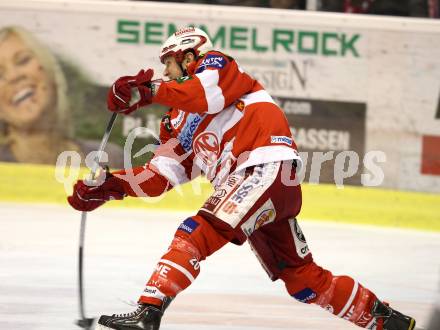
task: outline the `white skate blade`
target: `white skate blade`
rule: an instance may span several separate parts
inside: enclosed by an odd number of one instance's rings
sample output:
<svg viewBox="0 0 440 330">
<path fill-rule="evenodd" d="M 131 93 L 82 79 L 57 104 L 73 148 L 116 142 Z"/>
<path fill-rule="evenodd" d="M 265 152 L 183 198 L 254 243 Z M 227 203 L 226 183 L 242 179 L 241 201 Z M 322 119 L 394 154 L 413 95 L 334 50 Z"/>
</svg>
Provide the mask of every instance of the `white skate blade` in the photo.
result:
<svg viewBox="0 0 440 330">
<path fill-rule="evenodd" d="M 115 330 L 113 329 L 112 329 L 103 325 L 102 325 L 98 323 L 97 324 L 95 328 L 95 330 Z"/>
</svg>

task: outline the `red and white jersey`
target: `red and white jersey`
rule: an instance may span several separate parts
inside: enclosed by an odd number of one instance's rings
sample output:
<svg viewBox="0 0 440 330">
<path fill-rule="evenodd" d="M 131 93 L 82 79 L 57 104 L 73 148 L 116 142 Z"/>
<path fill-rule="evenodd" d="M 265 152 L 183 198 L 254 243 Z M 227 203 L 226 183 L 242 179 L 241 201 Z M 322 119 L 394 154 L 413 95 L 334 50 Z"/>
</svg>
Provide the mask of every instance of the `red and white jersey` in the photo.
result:
<svg viewBox="0 0 440 330">
<path fill-rule="evenodd" d="M 189 66 L 187 76 L 171 81 L 161 83 L 152 102 L 172 107 L 162 121 L 160 138 L 161 142 L 152 160 L 145 167 L 165 177 L 173 186 L 184 183 L 201 174 L 205 175 L 215 186 L 231 172 L 264 163 L 295 159 L 299 168 L 301 163 L 286 117 L 271 97 L 260 84 L 241 69 L 235 60 L 217 51 L 210 51 Z"/>
</svg>

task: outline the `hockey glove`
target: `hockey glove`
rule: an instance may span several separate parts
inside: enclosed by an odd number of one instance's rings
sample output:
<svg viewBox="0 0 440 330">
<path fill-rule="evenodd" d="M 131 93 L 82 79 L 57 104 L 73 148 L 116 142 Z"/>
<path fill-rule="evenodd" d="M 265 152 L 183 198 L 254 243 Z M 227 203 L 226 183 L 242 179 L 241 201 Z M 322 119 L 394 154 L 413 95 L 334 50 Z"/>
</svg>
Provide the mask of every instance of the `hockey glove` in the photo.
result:
<svg viewBox="0 0 440 330">
<path fill-rule="evenodd" d="M 109 171 L 103 173 L 104 178 L 101 185 L 96 185 L 96 182 L 100 179 L 89 182 L 86 180 L 78 180 L 74 186 L 72 195 L 67 198 L 69 204 L 75 209 L 79 211 L 92 211 L 110 200 L 122 200 L 127 195 L 122 182 L 123 180 L 112 175 Z"/>
<path fill-rule="evenodd" d="M 145 71 L 141 69 L 136 76 L 124 76 L 116 80 L 116 81 L 111 87 L 108 92 L 107 101 L 107 106 L 110 111 L 115 112 L 120 112 L 124 114 L 128 114 L 144 106 L 151 104 L 152 102 L 151 80 L 154 74 L 152 68 Z M 137 88 L 139 95 L 139 100 L 131 105 L 132 93 L 132 88 Z"/>
</svg>

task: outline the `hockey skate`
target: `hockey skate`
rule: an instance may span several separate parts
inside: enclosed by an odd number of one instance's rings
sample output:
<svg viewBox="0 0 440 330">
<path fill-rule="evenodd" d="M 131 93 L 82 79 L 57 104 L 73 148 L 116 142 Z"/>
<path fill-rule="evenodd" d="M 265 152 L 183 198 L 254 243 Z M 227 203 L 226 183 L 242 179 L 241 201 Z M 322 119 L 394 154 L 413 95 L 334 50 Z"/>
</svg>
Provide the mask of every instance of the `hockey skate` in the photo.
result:
<svg viewBox="0 0 440 330">
<path fill-rule="evenodd" d="M 126 330 L 159 330 L 161 319 L 165 310 L 173 299 L 169 298 L 163 302 L 162 307 L 140 303 L 134 312 L 121 314 L 113 314 L 112 316 L 102 315 L 99 319 L 95 330 L 105 330 L 109 329 Z"/>
<path fill-rule="evenodd" d="M 388 306 L 388 304 L 380 301 L 376 300 L 373 306 L 371 314 L 378 320 L 378 325 L 377 329 L 390 330 L 411 330 L 415 329 L 416 321 L 411 317 L 404 315 Z M 380 329 L 380 323 L 383 326 Z"/>
</svg>

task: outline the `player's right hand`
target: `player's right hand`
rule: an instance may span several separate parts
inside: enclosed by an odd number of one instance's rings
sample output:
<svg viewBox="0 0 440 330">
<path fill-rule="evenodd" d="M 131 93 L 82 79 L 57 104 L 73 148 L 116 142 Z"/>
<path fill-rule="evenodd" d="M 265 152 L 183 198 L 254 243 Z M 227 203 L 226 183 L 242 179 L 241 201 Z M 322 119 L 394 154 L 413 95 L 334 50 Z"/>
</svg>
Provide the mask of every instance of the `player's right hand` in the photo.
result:
<svg viewBox="0 0 440 330">
<path fill-rule="evenodd" d="M 118 78 L 110 88 L 108 92 L 107 99 L 107 106 L 110 111 L 115 112 L 119 112 L 130 107 L 131 94 L 131 90 L 132 86 L 135 81 L 135 76 L 124 76 L 119 78 Z"/>
<path fill-rule="evenodd" d="M 122 200 L 127 195 L 125 191 L 124 186 L 121 179 L 106 171 L 104 181 L 101 185 L 95 185 L 97 180 L 95 180 L 95 184 L 93 185 L 85 180 L 78 180 L 74 186 L 72 195 L 67 198 L 69 204 L 75 209 L 79 211 L 92 211 L 110 200 Z"/>
<path fill-rule="evenodd" d="M 107 97 L 107 106 L 110 111 L 115 112 L 119 112 L 124 114 L 128 114 L 138 109 L 143 106 L 151 104 L 152 99 L 151 84 L 151 80 L 154 74 L 152 68 L 147 70 L 140 70 L 138 74 L 134 76 L 124 76 L 116 80 L 109 90 Z M 131 88 L 136 88 L 139 94 L 139 100 L 131 105 L 132 92 Z"/>
</svg>

